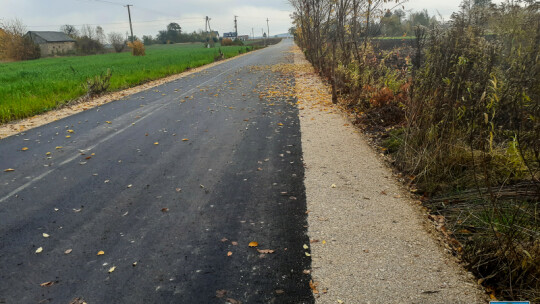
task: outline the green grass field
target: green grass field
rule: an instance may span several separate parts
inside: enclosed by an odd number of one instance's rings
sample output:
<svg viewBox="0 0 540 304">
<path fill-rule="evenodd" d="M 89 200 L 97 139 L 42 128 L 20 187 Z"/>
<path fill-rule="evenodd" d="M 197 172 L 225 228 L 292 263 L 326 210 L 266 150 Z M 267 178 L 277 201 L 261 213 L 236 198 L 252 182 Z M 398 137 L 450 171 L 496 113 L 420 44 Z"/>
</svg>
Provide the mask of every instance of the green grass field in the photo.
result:
<svg viewBox="0 0 540 304">
<path fill-rule="evenodd" d="M 128 53 L 116 53 L 100 55 L 71 57 L 47 58 L 29 61 L 8 63 L 0 63 L 0 122 L 3 123 L 32 116 L 55 108 L 69 101 L 85 95 L 86 91 L 83 86 L 87 79 L 105 73 L 109 68 L 112 72 L 109 91 L 113 91 L 130 87 L 146 82 L 182 72 L 189 68 L 195 68 L 213 62 L 218 53 L 218 48 L 208 49 L 203 48 L 202 44 L 180 44 L 176 45 L 155 45 L 147 47 L 145 57 L 136 57 Z M 220 47 L 226 58 L 230 58 L 246 51 L 246 47 Z"/>
</svg>

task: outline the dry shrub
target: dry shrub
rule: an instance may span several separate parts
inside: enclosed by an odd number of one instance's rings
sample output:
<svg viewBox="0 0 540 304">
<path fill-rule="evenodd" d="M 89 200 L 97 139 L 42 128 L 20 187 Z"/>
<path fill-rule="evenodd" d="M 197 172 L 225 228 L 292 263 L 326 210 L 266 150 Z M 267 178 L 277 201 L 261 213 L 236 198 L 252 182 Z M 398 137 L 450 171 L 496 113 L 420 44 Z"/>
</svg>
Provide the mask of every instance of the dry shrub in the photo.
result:
<svg viewBox="0 0 540 304">
<path fill-rule="evenodd" d="M 134 56 L 145 56 L 145 47 L 143 43 L 139 40 L 135 40 L 132 44 L 132 42 L 128 42 L 128 48 L 129 46 L 132 50 L 133 57 Z"/>
<path fill-rule="evenodd" d="M 222 46 L 232 46 L 233 44 L 233 40 L 229 38 L 224 38 L 221 43 Z"/>
<path fill-rule="evenodd" d="M 107 71 L 104 75 L 103 73 L 92 78 L 87 79 L 86 84 L 83 85 L 87 92 L 85 98 L 93 97 L 101 94 L 102 93 L 106 92 L 110 85 L 110 80 L 112 73 L 110 69 L 107 69 Z"/>
<path fill-rule="evenodd" d="M 28 36 L 25 37 L 26 29 L 22 22 L 17 19 L 13 19 L 13 20 L 1 23 L 0 24 L 0 60 L 17 61 L 23 60 L 36 59 L 40 57 L 40 50 L 38 45 L 34 44 Z"/>
</svg>

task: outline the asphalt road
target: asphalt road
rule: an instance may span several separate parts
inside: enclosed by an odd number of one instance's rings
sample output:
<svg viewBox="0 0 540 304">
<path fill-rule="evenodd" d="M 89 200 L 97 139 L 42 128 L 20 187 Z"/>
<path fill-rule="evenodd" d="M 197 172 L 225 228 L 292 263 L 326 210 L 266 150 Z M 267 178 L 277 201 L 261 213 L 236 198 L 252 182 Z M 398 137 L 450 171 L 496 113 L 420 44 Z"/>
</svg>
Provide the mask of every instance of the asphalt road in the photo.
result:
<svg viewBox="0 0 540 304">
<path fill-rule="evenodd" d="M 276 90 L 295 81 L 269 69 L 266 65 L 293 62 L 286 52 L 292 42 L 283 42 L 181 79 L 78 114 L 0 141 L 0 303 L 67 303 L 79 297 L 88 303 L 224 303 L 314 303 L 309 285 L 310 275 L 302 272 L 310 268 L 311 260 L 303 246 L 309 243 L 306 233 L 307 220 L 299 120 L 295 100 L 286 94 L 273 94 L 276 99 L 261 98 L 265 90 Z M 258 253 L 257 248 L 276 250 L 270 254 Z M 248 246 L 252 240 L 260 244 L 256 249 Z"/>
</svg>

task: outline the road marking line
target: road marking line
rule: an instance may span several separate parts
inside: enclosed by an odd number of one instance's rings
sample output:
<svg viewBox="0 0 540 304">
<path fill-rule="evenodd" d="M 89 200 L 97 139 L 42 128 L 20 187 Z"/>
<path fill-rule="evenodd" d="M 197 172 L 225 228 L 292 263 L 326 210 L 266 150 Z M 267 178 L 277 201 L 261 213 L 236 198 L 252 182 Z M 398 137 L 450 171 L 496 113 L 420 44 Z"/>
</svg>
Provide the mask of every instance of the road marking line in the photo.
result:
<svg viewBox="0 0 540 304">
<path fill-rule="evenodd" d="M 40 180 L 48 175 L 54 171 L 56 170 L 54 169 L 46 172 L 35 178 L 23 185 L 13 191 L 6 196 L 0 199 L 0 203 L 4 202 L 6 200 L 12 196 L 16 195 L 16 194 L 25 189 L 35 182 Z"/>
</svg>

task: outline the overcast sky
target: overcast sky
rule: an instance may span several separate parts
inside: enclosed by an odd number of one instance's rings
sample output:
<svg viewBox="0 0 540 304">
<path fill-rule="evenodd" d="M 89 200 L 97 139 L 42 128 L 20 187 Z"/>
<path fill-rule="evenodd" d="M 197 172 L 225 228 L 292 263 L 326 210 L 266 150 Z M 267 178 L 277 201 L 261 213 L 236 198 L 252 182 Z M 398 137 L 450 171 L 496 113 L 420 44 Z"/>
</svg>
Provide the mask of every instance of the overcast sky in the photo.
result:
<svg viewBox="0 0 540 304">
<path fill-rule="evenodd" d="M 19 18 L 27 26 L 28 30 L 58 30 L 62 24 L 72 24 L 79 27 L 84 24 L 101 25 L 107 33 L 113 31 L 125 33 L 129 30 L 127 10 L 122 4 L 125 2 L 134 5 L 131 9 L 134 30 L 134 34 L 140 37 L 144 35 L 156 35 L 158 31 L 164 29 L 169 22 L 178 22 L 184 31 L 189 32 L 205 28 L 205 16 L 210 16 L 212 29 L 221 33 L 234 31 L 234 15 L 238 16 L 238 27 L 239 35 L 250 34 L 253 28 L 256 36 L 261 36 L 261 28 L 266 32 L 266 18 L 270 19 L 270 35 L 286 33 L 291 26 L 290 16 L 292 9 L 287 0 L 163 0 L 16 0 L 0 0 L 0 20 Z M 432 14 L 439 12 L 446 18 L 454 11 L 456 11 L 461 0 L 411 0 L 403 4 L 406 10 L 419 10 L 426 8 Z"/>
</svg>

